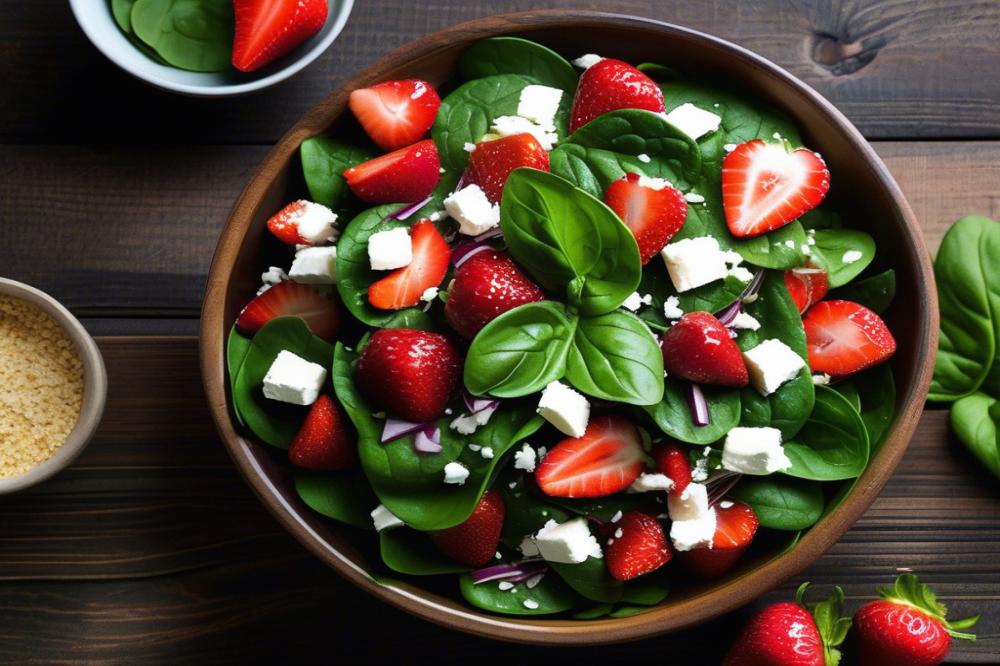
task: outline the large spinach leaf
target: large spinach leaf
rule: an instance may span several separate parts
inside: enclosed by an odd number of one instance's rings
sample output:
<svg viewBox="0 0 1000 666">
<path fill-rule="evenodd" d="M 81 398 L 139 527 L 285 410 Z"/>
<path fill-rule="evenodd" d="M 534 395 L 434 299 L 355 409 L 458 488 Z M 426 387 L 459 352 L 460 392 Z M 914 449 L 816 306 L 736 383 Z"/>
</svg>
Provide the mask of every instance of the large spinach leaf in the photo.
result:
<svg viewBox="0 0 1000 666">
<path fill-rule="evenodd" d="M 502 74 L 515 74 L 529 76 L 540 84 L 564 90 L 564 97 L 572 98 L 578 79 L 576 71 L 568 61 L 556 52 L 536 42 L 520 38 L 503 36 L 480 40 L 464 51 L 458 62 L 458 69 L 461 77 L 467 81 Z"/>
<path fill-rule="evenodd" d="M 191 71 L 210 72 L 226 70 L 231 66 L 234 20 L 233 4 L 227 0 L 135 0 L 130 16 L 132 32 L 156 51 L 158 55 L 174 67 Z"/>
<path fill-rule="evenodd" d="M 227 370 L 229 378 L 231 396 L 235 396 L 235 386 L 236 378 L 251 345 L 251 339 L 243 335 L 237 330 L 234 324 L 228 334 L 226 350 Z M 234 400 L 233 405 L 233 411 L 238 421 L 241 425 L 245 425 L 243 418 L 237 409 Z"/>
<path fill-rule="evenodd" d="M 952 407 L 950 415 L 951 426 L 958 438 L 981 463 L 995 476 L 1000 478 L 1000 401 L 996 398 L 981 392 L 977 392 L 957 400 Z"/>
<path fill-rule="evenodd" d="M 671 323 L 665 316 L 663 305 L 670 296 L 678 298 L 678 307 L 684 312 L 692 312 L 701 311 L 713 313 L 720 311 L 734 302 L 740 297 L 747 284 L 732 276 L 681 293 L 677 293 L 662 262 L 655 259 L 643 267 L 642 277 L 638 290 L 640 294 L 652 296 L 650 305 L 641 309 L 637 315 L 655 330 L 665 330 Z"/>
<path fill-rule="evenodd" d="M 815 482 L 776 475 L 765 477 L 756 477 L 744 476 L 730 494 L 751 506 L 759 519 L 761 527 L 781 530 L 796 531 L 807 528 L 816 523 L 823 513 L 824 501 L 822 486 Z"/>
<path fill-rule="evenodd" d="M 709 424 L 705 426 L 697 426 L 692 422 L 691 411 L 687 403 L 684 384 L 673 378 L 666 378 L 663 400 L 657 404 L 645 408 L 650 416 L 663 432 L 674 439 L 693 444 L 709 444 L 718 440 L 739 423 L 741 415 L 740 390 L 706 386 L 702 387 L 709 409 Z"/>
<path fill-rule="evenodd" d="M 558 574 L 566 584 L 583 597 L 595 601 L 607 603 L 612 603 L 620 600 L 624 591 L 624 586 L 623 582 L 612 577 L 603 558 L 588 557 L 584 562 L 576 564 L 549 562 L 550 568 Z"/>
<path fill-rule="evenodd" d="M 580 603 L 580 597 L 557 576 L 548 572 L 535 587 L 529 589 L 525 583 L 518 583 L 510 590 L 500 590 L 497 581 L 476 584 L 468 573 L 459 578 L 460 591 L 464 599 L 473 606 L 487 611 L 504 614 L 529 616 L 534 615 L 548 615 L 568 611 Z"/>
<path fill-rule="evenodd" d="M 470 568 L 450 560 L 434 547 L 427 535 L 407 528 L 406 527 L 382 530 L 379 534 L 380 554 L 386 566 L 398 573 L 421 576 L 462 573 L 467 572 Z"/>
<path fill-rule="evenodd" d="M 341 208 L 350 195 L 350 191 L 342 174 L 347 169 L 376 156 L 372 149 L 354 146 L 324 135 L 320 135 L 304 140 L 300 147 L 300 159 L 304 177 L 311 200 L 336 210 Z"/>
<path fill-rule="evenodd" d="M 792 467 L 782 473 L 790 476 L 819 481 L 831 481 L 855 478 L 865 470 L 869 457 L 869 442 L 868 435 L 861 417 L 847 399 L 828 387 L 819 386 L 816 390 L 815 406 L 806 424 L 794 439 L 785 443 L 785 451 L 792 463 Z"/>
<path fill-rule="evenodd" d="M 854 380 L 860 403 L 859 411 L 869 436 L 871 457 L 877 452 L 886 438 L 896 413 L 896 389 L 891 367 L 887 364 L 882 364 L 856 376 Z"/>
<path fill-rule="evenodd" d="M 885 271 L 855 282 L 850 283 L 829 293 L 828 299 L 848 300 L 865 306 L 879 314 L 883 313 L 889 306 L 895 297 L 896 287 L 895 271 L 891 268 Z"/>
<path fill-rule="evenodd" d="M 875 254 L 875 241 L 867 232 L 851 229 L 826 229 L 816 231 L 814 235 L 815 245 L 811 245 L 813 262 L 827 271 L 830 288 L 843 286 L 859 275 L 871 262 Z"/>
<path fill-rule="evenodd" d="M 733 249 L 740 253 L 744 260 L 749 263 L 763 268 L 780 269 L 788 269 L 803 265 L 805 261 L 805 255 L 801 249 L 807 246 L 807 237 L 804 229 L 796 219 L 784 226 L 765 235 L 744 239 L 734 239 L 732 243 Z"/>
<path fill-rule="evenodd" d="M 294 484 L 296 491 L 305 504 L 315 511 L 334 520 L 363 529 L 374 530 L 371 512 L 377 505 L 378 501 L 371 489 L 365 476 L 360 470 L 353 470 L 324 473 L 297 470 L 294 475 Z"/>
</svg>

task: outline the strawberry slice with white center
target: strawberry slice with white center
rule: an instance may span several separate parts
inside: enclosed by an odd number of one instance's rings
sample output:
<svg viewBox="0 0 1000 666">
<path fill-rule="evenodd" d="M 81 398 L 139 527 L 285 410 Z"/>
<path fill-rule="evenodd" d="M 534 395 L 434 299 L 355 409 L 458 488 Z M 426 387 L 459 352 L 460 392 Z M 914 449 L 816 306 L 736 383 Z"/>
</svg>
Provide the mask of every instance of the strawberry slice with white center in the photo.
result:
<svg viewBox="0 0 1000 666">
<path fill-rule="evenodd" d="M 240 332 L 252 335 L 272 319 L 282 316 L 297 316 L 303 319 L 312 333 L 327 340 L 333 340 L 337 334 L 341 318 L 339 300 L 335 293 L 328 298 L 320 294 L 314 287 L 290 281 L 283 281 L 271 287 L 248 303 L 241 312 L 235 325 Z"/>
<path fill-rule="evenodd" d="M 724 212 L 730 232 L 737 237 L 757 236 L 781 227 L 817 206 L 824 198 L 830 188 L 830 174 L 821 155 L 804 147 L 788 151 L 784 145 L 767 143 L 758 139 L 741 144 L 723 159 L 721 180 Z"/>
<path fill-rule="evenodd" d="M 368 203 L 403 203 L 420 201 L 432 192 L 440 179 L 440 162 L 438 152 L 433 140 L 425 140 L 354 166 L 344 171 L 343 175 L 353 193 Z"/>
<path fill-rule="evenodd" d="M 887 360 L 896 351 L 896 343 L 890 331 L 878 314 L 859 304 L 844 300 L 830 300 L 817 303 L 809 309 L 803 320 L 807 343 L 809 365 L 812 371 L 826 373 L 833 376 L 842 376 L 855 373 Z"/>
<path fill-rule="evenodd" d="M 809 267 L 799 267 L 790 270 L 786 270 L 784 274 L 784 280 L 794 303 L 797 307 L 800 314 L 806 313 L 810 306 L 818 302 L 826 295 L 829 290 L 828 274 L 824 269 Z"/>
<path fill-rule="evenodd" d="M 435 89 L 428 82 L 417 79 L 407 79 L 383 82 L 367 88 L 351 91 L 349 98 L 349 107 L 370 138 L 383 150 L 394 150 L 405 147 L 420 140 L 431 129 L 441 102 Z"/>
<path fill-rule="evenodd" d="M 750 545 L 759 527 L 759 520 L 751 507 L 743 502 L 724 500 L 715 507 L 716 517 L 716 527 L 711 548 L 702 547 L 681 553 L 680 558 L 687 568 L 704 578 L 717 578 L 732 568 Z"/>
<path fill-rule="evenodd" d="M 628 173 L 623 178 L 613 182 L 608 187 L 604 196 L 605 203 L 619 216 L 632 232 L 638 244 L 642 263 L 645 264 L 662 249 L 681 228 L 686 220 L 687 204 L 682 193 L 662 179 L 646 178 L 635 173 Z"/>
<path fill-rule="evenodd" d="M 655 517 L 641 512 L 631 511 L 624 513 L 619 521 L 610 526 L 616 535 L 608 539 L 605 554 L 608 570 L 612 577 L 618 580 L 630 580 L 658 569 L 670 561 L 672 552 L 662 526 Z"/>
<path fill-rule="evenodd" d="M 406 266 L 398 269 L 371 285 L 368 291 L 368 299 L 373 307 L 384 310 L 396 310 L 417 305 L 426 289 L 440 285 L 447 272 L 451 252 L 450 248 L 433 223 L 428 220 L 421 220 L 411 227 L 412 261 Z"/>
<path fill-rule="evenodd" d="M 558 443 L 545 457 L 535 471 L 535 478 L 541 490 L 549 496 L 564 497 L 604 497 L 624 490 L 638 478 L 644 469 L 644 455 L 639 430 L 623 417 L 609 416 L 592 417 L 583 436 L 579 438 L 567 438 Z"/>
</svg>

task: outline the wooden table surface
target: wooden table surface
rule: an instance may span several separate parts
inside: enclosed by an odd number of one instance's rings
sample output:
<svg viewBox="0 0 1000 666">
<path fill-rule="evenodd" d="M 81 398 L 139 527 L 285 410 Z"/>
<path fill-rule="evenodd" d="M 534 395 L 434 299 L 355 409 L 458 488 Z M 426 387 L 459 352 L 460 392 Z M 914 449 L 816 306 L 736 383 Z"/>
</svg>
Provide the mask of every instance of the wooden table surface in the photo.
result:
<svg viewBox="0 0 1000 666">
<path fill-rule="evenodd" d="M 585 6 L 672 21 L 735 41 L 777 62 L 829 97 L 869 137 L 910 199 L 933 250 L 948 225 L 962 214 L 1000 215 L 1000 2 L 933 0 L 656 0 L 569 2 L 490 0 L 359 0 L 343 34 L 326 54 L 296 78 L 260 95 L 232 100 L 197 100 L 164 94 L 128 77 L 103 58 L 80 33 L 64 0 L 0 0 L 0 274 L 33 284 L 63 300 L 98 337 L 110 375 L 109 403 L 99 434 L 73 468 L 28 493 L 0 498 L 0 661 L 5 663 L 338 662 L 428 659 L 462 662 L 489 654 L 533 663 L 554 659 L 551 651 L 490 642 L 440 629 L 375 602 L 314 560 L 263 510 L 232 466 L 215 434 L 203 400 L 197 362 L 197 318 L 208 265 L 229 207 L 268 147 L 315 101 L 389 49 L 442 26 L 493 13 L 549 6 Z M 957 616 L 983 612 L 978 641 L 954 646 L 953 662 L 1000 663 L 1000 495 L 997 482 L 983 473 L 947 432 L 946 412 L 928 410 L 896 475 L 863 519 L 799 580 L 844 585 L 852 610 L 899 571 L 913 569 L 933 584 Z M 683 664 L 714 664 L 751 608 L 690 632 L 600 650 L 608 658 Z M 798 581 L 792 581 L 757 604 L 789 597 Z M 571 660 L 595 653 L 565 649 Z"/>
</svg>

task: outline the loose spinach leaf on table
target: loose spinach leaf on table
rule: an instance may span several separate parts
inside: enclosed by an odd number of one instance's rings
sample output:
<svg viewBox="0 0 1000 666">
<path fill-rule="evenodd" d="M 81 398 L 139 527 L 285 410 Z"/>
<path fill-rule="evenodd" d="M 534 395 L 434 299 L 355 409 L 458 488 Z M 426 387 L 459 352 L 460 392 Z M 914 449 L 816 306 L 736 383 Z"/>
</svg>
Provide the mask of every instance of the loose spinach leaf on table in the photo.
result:
<svg viewBox="0 0 1000 666">
<path fill-rule="evenodd" d="M 816 231 L 814 235 L 815 245 L 811 245 L 813 262 L 827 271 L 830 289 L 845 285 L 855 278 L 871 263 L 875 253 L 875 241 L 867 232 L 851 229 L 825 229 Z M 861 253 L 856 258 L 851 253 Z"/>
<path fill-rule="evenodd" d="M 542 85 L 562 89 L 565 97 L 572 98 L 578 82 L 578 74 L 571 64 L 556 52 L 536 42 L 516 37 L 495 37 L 478 41 L 463 52 L 458 63 L 458 69 L 462 78 L 467 81 L 502 74 L 516 74 L 530 77 Z"/>
<path fill-rule="evenodd" d="M 350 196 L 350 191 L 342 174 L 347 169 L 376 156 L 374 150 L 351 145 L 324 135 L 319 135 L 307 139 L 300 145 L 300 159 L 304 177 L 311 200 L 336 210 L 341 208 Z"/>
<path fill-rule="evenodd" d="M 234 20 L 233 4 L 227 0 L 135 0 L 130 16 L 132 32 L 152 48 L 170 65 L 190 71 L 211 72 L 226 70 L 231 66 Z"/>
<path fill-rule="evenodd" d="M 367 530 L 374 530 L 371 512 L 377 505 L 378 501 L 371 489 L 366 478 L 360 470 L 349 470 L 334 472 L 315 472 L 296 470 L 294 474 L 294 486 L 301 499 L 313 510 L 336 521 Z"/>
<path fill-rule="evenodd" d="M 861 417 L 847 399 L 828 387 L 816 387 L 815 406 L 807 422 L 794 439 L 783 444 L 785 451 L 793 466 L 782 473 L 790 476 L 818 481 L 832 481 L 856 478 L 865 470 L 869 457 L 869 438 Z"/>
<path fill-rule="evenodd" d="M 765 477 L 743 476 L 730 495 L 750 505 L 758 517 L 761 527 L 780 530 L 795 531 L 805 529 L 816 523 L 823 513 L 824 501 L 822 486 L 816 482 L 777 475 Z"/>
<path fill-rule="evenodd" d="M 1000 402 L 997 398 L 981 392 L 977 392 L 957 400 L 951 408 L 950 423 L 957 437 L 989 472 L 1000 479 Z"/>
<path fill-rule="evenodd" d="M 852 301 L 861 304 L 879 314 L 883 313 L 889 306 L 895 297 L 896 287 L 895 272 L 892 268 L 888 270 L 846 285 L 830 292 L 826 299 L 836 299 Z"/>
<path fill-rule="evenodd" d="M 460 590 L 464 599 L 472 605 L 483 610 L 504 614 L 529 616 L 534 615 L 550 615 L 570 610 L 580 603 L 580 597 L 556 575 L 550 571 L 544 575 L 540 582 L 534 587 L 529 589 L 525 583 L 516 583 L 511 590 L 500 590 L 497 581 L 476 584 L 469 574 L 462 575 L 459 580 Z M 532 608 L 524 605 L 527 600 Z"/>
<path fill-rule="evenodd" d="M 433 546 L 427 535 L 405 527 L 386 529 L 379 533 L 380 555 L 386 566 L 398 573 L 421 576 L 462 573 L 468 572 L 470 568 L 450 560 Z"/>
<path fill-rule="evenodd" d="M 741 399 L 739 390 L 706 386 L 702 387 L 709 409 L 709 424 L 705 426 L 697 426 L 693 423 L 683 383 L 675 378 L 668 377 L 665 382 L 664 400 L 655 405 L 645 407 L 646 411 L 663 432 L 674 439 L 693 444 L 709 444 L 718 440 L 739 423 L 741 415 Z"/>
</svg>

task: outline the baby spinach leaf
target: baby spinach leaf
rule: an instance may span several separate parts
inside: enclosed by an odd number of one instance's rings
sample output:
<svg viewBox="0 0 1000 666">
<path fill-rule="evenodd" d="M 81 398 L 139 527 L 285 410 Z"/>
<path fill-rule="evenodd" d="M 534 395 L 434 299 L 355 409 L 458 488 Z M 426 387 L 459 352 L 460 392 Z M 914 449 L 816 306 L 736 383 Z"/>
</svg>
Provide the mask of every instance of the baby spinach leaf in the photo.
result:
<svg viewBox="0 0 1000 666">
<path fill-rule="evenodd" d="M 883 313 L 889 306 L 895 297 L 896 287 L 895 272 L 892 268 L 888 270 L 858 281 L 850 283 L 833 291 L 828 295 L 827 299 L 838 299 L 852 301 L 865 306 L 879 314 Z"/>
<path fill-rule="evenodd" d="M 380 439 L 382 426 L 372 415 L 371 409 L 356 390 L 353 378 L 353 365 L 359 354 L 355 351 L 351 351 L 338 341 L 335 346 L 332 373 L 332 378 L 335 394 L 341 406 L 347 414 L 358 433 L 359 438 Z"/>
<path fill-rule="evenodd" d="M 226 355 L 227 361 L 227 369 L 230 385 L 230 395 L 235 396 L 235 381 L 239 370 L 251 346 L 251 339 L 241 334 L 234 325 L 231 329 L 227 339 Z M 241 425 L 245 425 L 243 418 L 237 409 L 234 400 L 233 411 L 238 421 Z"/>
<path fill-rule="evenodd" d="M 540 84 L 561 89 L 571 98 L 577 86 L 578 78 L 576 71 L 568 61 L 556 52 L 536 42 L 516 37 L 495 37 L 478 41 L 463 52 L 458 63 L 458 69 L 462 78 L 468 81 L 500 74 L 517 74 L 531 77 Z"/>
<path fill-rule="evenodd" d="M 677 293 L 662 262 L 655 258 L 643 268 L 641 281 L 637 291 L 642 295 L 648 294 L 652 297 L 650 305 L 641 309 L 637 315 L 655 330 L 665 330 L 670 324 L 664 313 L 663 305 L 671 295 L 678 298 L 678 307 L 684 312 L 704 311 L 713 313 L 722 310 L 740 297 L 747 284 L 732 276 L 681 293 Z"/>
<path fill-rule="evenodd" d="M 980 392 L 958 399 L 952 407 L 950 415 L 950 424 L 958 438 L 989 472 L 1000 479 L 1000 402 L 996 398 Z"/>
<path fill-rule="evenodd" d="M 233 3 L 226 0 L 136 0 L 130 13 L 132 31 L 172 66 L 191 71 L 211 72 L 227 70 L 230 66 L 234 29 Z"/>
<path fill-rule="evenodd" d="M 733 240 L 732 246 L 743 258 L 746 262 L 763 268 L 780 269 L 787 269 L 803 265 L 805 261 L 805 256 L 801 248 L 807 245 L 807 237 L 805 231 L 796 219 L 788 224 L 772 232 L 752 238 Z"/>
<path fill-rule="evenodd" d="M 618 310 L 594 317 L 580 319 L 568 351 L 565 378 L 577 389 L 593 397 L 640 405 L 650 405 L 659 402 L 663 396 L 663 358 L 658 342 L 644 323 L 633 314 Z"/>
<path fill-rule="evenodd" d="M 342 523 L 368 530 L 374 529 L 370 512 L 377 506 L 378 501 L 371 489 L 366 478 L 360 470 L 352 470 L 322 473 L 296 470 L 294 474 L 294 483 L 296 491 L 305 504 L 318 513 Z"/>
<path fill-rule="evenodd" d="M 626 582 L 621 600 L 624 604 L 631 604 L 648 607 L 657 605 L 668 597 L 670 590 L 670 585 L 664 570 L 662 569 L 657 571 Z"/>
<path fill-rule="evenodd" d="M 653 493 L 646 493 L 620 494 L 596 498 L 568 498 L 546 497 L 546 502 L 577 516 L 592 517 L 608 523 L 618 512 L 643 511 L 656 513 L 662 511 L 662 506 L 657 510 L 657 506 L 652 498 Z"/>
<path fill-rule="evenodd" d="M 847 399 L 828 387 L 816 387 L 815 408 L 806 424 L 794 439 L 785 443 L 785 451 L 792 463 L 792 467 L 782 473 L 791 476 L 819 481 L 831 481 L 855 478 L 865 470 L 869 456 L 869 444 L 868 435 L 861 417 Z"/>
<path fill-rule="evenodd" d="M 961 219 L 946 233 L 935 261 L 935 276 L 938 289 L 941 320 L 941 332 L 938 354 L 929 399 L 937 401 L 952 401 L 974 392 L 981 386 L 996 358 L 997 340 L 1000 336 L 1000 258 L 1000 223 L 984 217 L 970 216 Z"/>
<path fill-rule="evenodd" d="M 637 69 L 645 74 L 655 81 L 662 82 L 678 78 L 679 74 L 675 69 L 658 63 L 648 62 L 644 62 L 636 65 Z"/>
<path fill-rule="evenodd" d="M 557 176 L 534 169 L 522 168 L 513 171 L 506 182 L 502 199 L 500 224 L 509 250 L 521 266 L 545 288 L 559 292 L 568 291 L 567 300 L 585 315 L 602 314 L 618 308 L 640 283 L 641 269 L 638 247 L 631 232 L 612 210 L 602 202 Z"/>
<path fill-rule="evenodd" d="M 375 157 L 374 150 L 350 145 L 325 135 L 318 135 L 307 139 L 300 145 L 300 158 L 304 177 L 311 200 L 336 210 L 341 208 L 350 195 L 350 191 L 341 173 L 347 169 Z"/>
<path fill-rule="evenodd" d="M 665 390 L 663 400 L 655 405 L 644 408 L 665 434 L 675 439 L 692 444 L 709 444 L 718 440 L 739 423 L 741 415 L 740 390 L 706 386 L 702 388 L 709 407 L 710 424 L 706 426 L 697 426 L 693 424 L 687 401 L 684 384 L 671 376 L 665 380 Z"/>
<path fill-rule="evenodd" d="M 502 496 L 506 510 L 504 522 L 501 533 L 501 542 L 512 549 L 518 549 L 524 537 L 535 533 L 544 526 L 549 519 L 561 523 L 569 519 L 572 515 L 561 508 L 539 498 L 526 486 L 524 475 L 509 468 L 501 476 L 495 486 Z"/>
<path fill-rule="evenodd" d="M 611 576 L 603 558 L 588 557 L 584 562 L 576 564 L 549 562 L 550 568 L 561 577 L 566 584 L 583 597 L 599 602 L 612 603 L 620 600 L 624 591 L 624 583 Z"/>
<path fill-rule="evenodd" d="M 814 235 L 815 243 L 812 247 L 812 258 L 817 265 L 825 269 L 828 273 L 829 285 L 832 288 L 843 286 L 855 278 L 871 263 L 875 253 L 875 241 L 867 232 L 851 229 L 829 229 L 816 231 Z"/>
<path fill-rule="evenodd" d="M 861 409 L 861 403 L 859 394 L 853 380 L 849 378 L 830 387 L 847 399 L 854 409 L 860 413 Z"/>
<path fill-rule="evenodd" d="M 266 443 L 279 448 L 288 448 L 298 431 L 309 408 L 268 399 L 263 396 L 262 389 L 263 380 L 274 360 L 281 351 L 286 350 L 314 363 L 330 368 L 333 356 L 333 347 L 311 333 L 302 319 L 297 317 L 278 317 L 265 324 L 254 336 L 236 378 L 233 393 L 235 408 L 251 431 Z"/>
<path fill-rule="evenodd" d="M 593 606 L 584 610 L 577 612 L 572 615 L 573 618 L 579 620 L 592 620 L 607 616 L 612 612 L 615 607 L 615 604 L 609 603 L 601 603 Z"/>
<path fill-rule="evenodd" d="M 511 590 L 500 590 L 497 581 L 476 584 L 468 573 L 461 576 L 459 580 L 461 594 L 466 601 L 475 607 L 492 612 L 513 615 L 549 615 L 567 611 L 577 606 L 580 600 L 579 596 L 558 577 L 550 572 L 546 574 L 534 588 L 528 589 L 525 583 L 516 583 Z M 525 601 L 533 607 L 526 606 Z"/>
<path fill-rule="evenodd" d="M 469 567 L 451 561 L 433 546 L 426 534 L 403 527 L 383 530 L 379 534 L 380 554 L 387 567 L 398 573 L 420 576 L 463 573 L 469 571 Z"/>
<path fill-rule="evenodd" d="M 417 308 L 409 308 L 397 312 L 385 322 L 383 328 L 403 328 L 429 331 L 433 331 L 434 324 L 429 315 L 429 314 Z"/>
<path fill-rule="evenodd" d="M 576 316 L 568 313 L 563 305 L 552 301 L 541 301 L 520 306 L 505 313 L 492 321 L 477 334 L 468 351 L 464 369 L 464 384 L 473 395 L 491 395 L 503 398 L 522 396 L 537 392 L 550 382 L 560 379 L 565 374 L 567 354 L 572 343 L 577 322 Z"/>
<path fill-rule="evenodd" d="M 805 229 L 814 231 L 822 229 L 838 229 L 843 226 L 840 215 L 836 212 L 822 206 L 813 209 L 800 216 L 799 221 Z"/>
<path fill-rule="evenodd" d="M 131 20 L 131 9 L 137 0 L 111 0 L 111 7 L 113 16 L 120 29 L 127 34 L 132 33 Z"/>
<path fill-rule="evenodd" d="M 761 527 L 780 530 L 795 531 L 805 529 L 816 523 L 823 513 L 824 497 L 821 484 L 815 482 L 776 475 L 765 477 L 744 476 L 730 494 L 734 497 L 750 505 L 758 517 Z"/>
<path fill-rule="evenodd" d="M 889 364 L 882 364 L 856 376 L 854 383 L 856 387 L 860 404 L 859 412 L 868 432 L 870 443 L 870 457 L 879 450 L 887 435 L 896 413 L 896 392 L 893 374 Z"/>
</svg>

